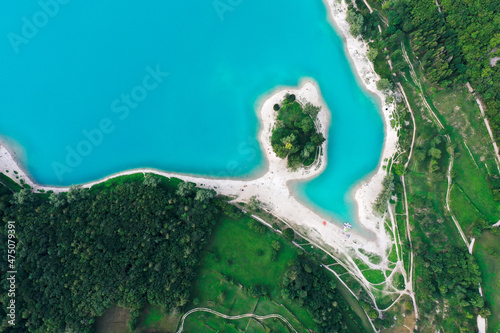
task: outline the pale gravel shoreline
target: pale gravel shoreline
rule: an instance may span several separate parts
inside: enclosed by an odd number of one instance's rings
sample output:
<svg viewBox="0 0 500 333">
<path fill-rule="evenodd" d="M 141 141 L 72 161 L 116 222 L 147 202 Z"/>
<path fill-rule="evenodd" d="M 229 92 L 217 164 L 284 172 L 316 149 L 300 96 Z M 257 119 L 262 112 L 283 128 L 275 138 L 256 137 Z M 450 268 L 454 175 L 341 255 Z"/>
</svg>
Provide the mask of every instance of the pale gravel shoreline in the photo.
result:
<svg viewBox="0 0 500 333">
<path fill-rule="evenodd" d="M 275 215 L 289 222 L 310 237 L 348 257 L 359 248 L 385 256 L 392 243 L 383 226 L 384 220 L 372 213 L 372 205 L 381 189 L 381 182 L 385 175 L 382 165 L 384 159 L 393 155 L 397 144 L 397 133 L 391 128 L 389 117 L 393 106 L 386 106 L 381 102 L 382 114 L 385 124 L 385 140 L 383 152 L 377 169 L 352 191 L 357 205 L 358 216 L 362 226 L 374 232 L 376 236 L 373 240 L 365 238 L 353 231 L 349 240 L 340 226 L 333 223 L 323 224 L 324 219 L 311 209 L 298 201 L 286 185 L 289 181 L 302 180 L 315 177 L 323 171 L 327 163 L 326 148 L 327 141 L 322 148 L 325 153 L 315 165 L 306 170 L 290 173 L 286 168 L 286 162 L 276 157 L 272 150 L 269 140 L 270 132 L 274 122 L 274 112 L 271 107 L 287 92 L 296 94 L 299 100 L 309 101 L 316 105 L 323 105 L 322 110 L 318 116 L 321 124 L 321 132 L 327 137 L 331 116 L 319 92 L 319 88 L 314 81 L 303 79 L 300 83 L 300 88 L 279 87 L 260 98 L 257 102 L 260 108 L 257 113 L 261 126 L 259 141 L 267 161 L 267 170 L 258 178 L 241 180 L 227 179 L 218 179 L 171 173 L 150 169 L 137 169 L 124 171 L 84 185 L 84 187 L 90 187 L 98 183 L 114 177 L 141 172 L 153 172 L 168 177 L 175 177 L 194 182 L 203 187 L 216 188 L 219 194 L 237 196 L 237 201 L 246 202 L 254 194 Z M 385 96 L 375 88 L 375 82 L 379 79 L 371 64 L 366 57 L 367 48 L 363 42 L 352 37 L 349 33 L 349 26 L 345 19 L 347 7 L 344 3 L 340 4 L 333 0 L 324 0 L 329 12 L 329 20 L 344 41 L 346 51 L 363 87 L 383 101 Z M 36 190 L 40 189 L 57 192 L 66 191 L 67 187 L 42 186 L 37 184 L 21 169 L 12 156 L 4 146 L 0 146 L 0 171 L 10 170 L 7 174 L 12 177 L 15 169 L 20 177 Z"/>
</svg>

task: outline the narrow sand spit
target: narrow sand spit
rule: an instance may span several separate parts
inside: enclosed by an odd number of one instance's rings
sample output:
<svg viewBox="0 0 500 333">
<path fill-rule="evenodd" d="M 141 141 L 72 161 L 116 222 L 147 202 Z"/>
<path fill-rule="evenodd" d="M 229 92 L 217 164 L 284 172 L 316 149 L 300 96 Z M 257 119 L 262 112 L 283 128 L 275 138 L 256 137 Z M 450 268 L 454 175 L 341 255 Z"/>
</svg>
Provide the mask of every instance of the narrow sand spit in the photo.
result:
<svg viewBox="0 0 500 333">
<path fill-rule="evenodd" d="M 330 120 L 330 113 L 321 96 L 319 88 L 313 80 L 302 80 L 298 88 L 280 87 L 258 101 L 258 114 L 261 125 L 259 140 L 263 151 L 267 158 L 267 171 L 259 178 L 248 180 L 216 179 L 171 173 L 150 169 L 138 169 L 121 172 L 82 186 L 89 187 L 114 177 L 141 172 L 151 172 L 168 177 L 175 177 L 196 183 L 199 187 L 214 188 L 220 194 L 231 196 L 238 202 L 247 202 L 253 195 L 274 215 L 285 220 L 315 241 L 326 246 L 337 253 L 351 256 L 353 248 L 362 248 L 367 251 L 377 253 L 384 257 L 392 242 L 385 232 L 383 219 L 374 215 L 371 207 L 382 187 L 381 183 L 385 175 L 382 165 L 382 160 L 393 155 L 397 144 L 397 134 L 390 126 L 390 115 L 393 109 L 392 105 L 382 105 L 382 115 L 386 125 L 386 139 L 379 169 L 352 191 L 357 203 L 359 219 L 363 226 L 376 234 L 375 239 L 365 239 L 353 230 L 349 239 L 337 223 L 322 224 L 326 220 L 311 209 L 300 203 L 290 191 L 287 185 L 289 181 L 302 180 L 315 177 L 323 171 L 327 162 L 326 151 L 328 140 L 323 144 L 323 155 L 309 168 L 295 172 L 289 172 L 286 167 L 286 161 L 278 158 L 272 151 L 270 140 L 270 134 L 273 127 L 275 114 L 273 105 L 281 101 L 286 93 L 294 93 L 299 101 L 322 106 L 317 123 L 320 131 L 327 137 Z M 384 95 L 374 87 L 378 77 L 366 56 L 368 48 L 363 41 L 353 38 L 349 33 L 349 24 L 345 21 L 347 6 L 334 0 L 324 0 L 329 8 L 331 23 L 345 40 L 346 49 L 360 81 L 370 92 L 378 96 L 384 102 Z M 19 166 L 11 154 L 4 146 L 0 144 L 0 170 L 13 178 L 17 176 L 31 186 L 36 191 L 41 190 L 58 192 L 65 191 L 69 188 L 42 186 L 33 182 Z"/>
</svg>

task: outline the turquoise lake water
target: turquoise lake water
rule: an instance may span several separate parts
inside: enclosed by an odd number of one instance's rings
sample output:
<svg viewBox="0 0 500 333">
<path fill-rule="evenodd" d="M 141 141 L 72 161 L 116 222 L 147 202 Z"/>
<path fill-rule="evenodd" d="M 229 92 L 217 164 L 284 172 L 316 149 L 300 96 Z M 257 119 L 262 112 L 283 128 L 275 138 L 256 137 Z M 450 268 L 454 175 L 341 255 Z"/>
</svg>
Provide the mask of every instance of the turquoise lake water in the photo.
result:
<svg viewBox="0 0 500 333">
<path fill-rule="evenodd" d="M 328 165 L 324 173 L 312 181 L 295 185 L 302 199 L 328 214 L 353 223 L 354 206 L 349 197 L 350 188 L 377 167 L 383 143 L 383 124 L 375 102 L 359 85 L 346 57 L 341 40 L 328 22 L 326 8 L 321 0 L 196 1 L 192 0 L 143 3 L 136 1 L 97 1 L 41 0 L 48 5 L 43 13 L 39 3 L 7 1 L 0 4 L 0 90 L 0 133 L 12 145 L 23 147 L 22 164 L 38 183 L 54 185 L 67 185 L 95 180 L 110 174 L 132 168 L 149 167 L 167 171 L 225 177 L 242 177 L 258 172 L 265 166 L 264 157 L 257 142 L 258 124 L 256 108 L 259 97 L 280 85 L 296 85 L 302 77 L 315 78 L 332 113 L 332 124 L 329 134 Z"/>
</svg>

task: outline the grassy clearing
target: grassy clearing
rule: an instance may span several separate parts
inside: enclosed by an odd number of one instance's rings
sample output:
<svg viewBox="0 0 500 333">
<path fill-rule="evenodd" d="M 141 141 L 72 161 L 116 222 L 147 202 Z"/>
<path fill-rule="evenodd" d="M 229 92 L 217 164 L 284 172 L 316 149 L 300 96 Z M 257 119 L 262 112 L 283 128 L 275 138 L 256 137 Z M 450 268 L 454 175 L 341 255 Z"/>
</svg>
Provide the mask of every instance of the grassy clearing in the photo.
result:
<svg viewBox="0 0 500 333">
<path fill-rule="evenodd" d="M 135 332 L 175 332 L 178 322 L 180 318 L 180 314 L 175 311 L 169 314 L 164 314 L 161 309 L 155 306 L 149 305 L 144 308 L 144 309 L 137 328 Z"/>
<path fill-rule="evenodd" d="M 454 186 L 450 194 L 450 198 L 452 209 L 464 232 L 467 236 L 471 237 L 471 232 L 475 221 L 479 219 L 484 217 L 471 202 L 465 194 L 461 190 L 459 186 Z M 457 210 L 456 207 L 461 207 Z"/>
<path fill-rule="evenodd" d="M 22 186 L 17 183 L 8 176 L 2 173 L 0 173 L 0 182 L 4 184 L 7 187 L 16 192 L 20 191 L 22 188 Z"/>
<path fill-rule="evenodd" d="M 289 262 L 297 257 L 297 253 L 296 249 L 290 246 L 285 239 L 267 230 L 264 234 L 260 234 L 248 228 L 248 224 L 252 219 L 248 217 L 244 217 L 239 221 L 235 221 L 225 217 L 220 223 L 222 225 L 216 229 L 209 244 L 207 251 L 202 263 L 202 267 L 208 267 L 212 270 L 231 277 L 240 283 L 246 286 L 257 285 L 261 285 L 269 291 L 272 297 L 278 296 L 280 292 L 276 287 L 280 285 L 283 273 L 286 269 Z M 270 243 L 274 241 L 280 242 L 281 248 L 276 261 L 272 261 L 272 253 L 273 249 Z"/>
<path fill-rule="evenodd" d="M 103 315 L 97 318 L 95 324 L 95 328 L 97 333 L 129 333 L 128 321 L 130 317 L 130 310 L 118 307 L 113 307 L 106 310 Z"/>
<path fill-rule="evenodd" d="M 197 307 L 206 307 L 230 315 L 253 313 L 260 315 L 279 314 L 286 318 L 298 332 L 318 331 L 318 327 L 307 310 L 295 303 L 281 298 L 281 285 L 282 277 L 290 262 L 297 258 L 299 250 L 279 235 L 266 228 L 265 233 L 259 233 L 247 226 L 252 219 L 246 216 L 236 221 L 223 216 L 218 223 L 203 256 L 197 278 L 192 290 L 192 299 L 181 313 L 172 314 L 168 317 L 151 307 L 144 313 L 140 327 L 143 331 L 156 330 L 163 332 L 174 332 L 183 313 Z M 226 320 L 208 313 L 194 313 L 185 320 L 185 332 L 288 332 L 288 328 L 280 321 L 272 319 L 260 321 L 252 319 Z M 250 297 L 246 289 L 252 286 L 262 286 L 270 297 Z M 359 331 L 358 327 L 369 325 L 369 322 L 354 322 L 348 323 L 352 332 Z M 365 316 L 358 303 L 352 304 L 347 296 L 346 299 L 359 316 Z M 277 256 L 273 262 L 272 242 L 278 242 L 281 246 Z"/>
<path fill-rule="evenodd" d="M 370 283 L 377 284 L 384 282 L 386 278 L 384 272 L 379 270 L 367 269 L 369 270 L 363 270 L 363 274 L 365 277 Z"/>
<path fill-rule="evenodd" d="M 397 245 L 393 244 L 391 251 L 388 257 L 388 260 L 393 263 L 396 263 L 398 259 L 397 258 L 396 246 Z"/>
<path fill-rule="evenodd" d="M 489 303 L 492 315 L 488 319 L 488 326 L 492 332 L 498 332 L 500 329 L 500 236 L 494 235 L 488 231 L 484 231 L 481 237 L 476 242 L 474 249 L 474 253 L 478 261 L 481 271 L 483 281 L 483 285 L 482 285 L 486 300 Z"/>
<path fill-rule="evenodd" d="M 498 171 L 496 167 L 494 153 L 486 127 L 482 119 L 479 108 L 473 97 L 464 86 L 452 90 L 448 89 L 443 89 L 435 92 L 430 95 L 436 108 L 444 117 L 451 130 L 452 140 L 458 143 L 462 142 L 466 142 L 478 165 L 482 173 L 488 173 L 484 164 L 487 163 L 489 169 L 493 174 L 498 175 Z M 469 155 L 468 151 L 464 152 Z"/>
<path fill-rule="evenodd" d="M 307 311 L 295 304 L 288 302 L 283 303 L 286 308 L 277 304 L 282 304 L 281 295 L 281 280 L 289 262 L 297 258 L 297 250 L 280 236 L 266 229 L 265 234 L 260 234 L 247 227 L 252 218 L 245 217 L 237 221 L 226 218 L 221 220 L 212 237 L 202 261 L 198 279 L 193 289 L 193 298 L 197 304 L 190 307 L 208 307 L 227 314 L 234 315 L 249 313 L 265 314 L 278 313 L 288 319 L 297 330 L 305 332 L 306 328 L 314 329 L 316 325 Z M 262 326 L 248 319 L 231 322 L 209 315 L 200 314 L 189 318 L 186 322 L 186 331 L 207 332 L 211 330 L 208 326 L 221 331 L 231 331 L 235 329 L 245 330 L 248 324 L 253 331 L 262 332 Z M 262 286 L 270 296 L 270 300 L 260 299 L 248 296 L 242 288 L 257 285 Z M 270 320 L 260 322 L 265 327 L 278 332 L 283 330 L 281 323 Z M 272 253 L 273 249 L 270 244 L 274 241 L 282 245 L 276 261 L 272 261 Z"/>
<path fill-rule="evenodd" d="M 458 147 L 459 156 L 456 159 L 454 165 L 454 174 L 455 172 L 454 182 L 459 185 L 465 195 L 473 206 L 475 206 L 480 213 L 489 223 L 494 223 L 500 219 L 500 204 L 494 200 L 486 179 L 487 175 L 486 169 L 484 166 L 478 169 L 469 153 L 463 145 Z M 456 214 L 460 214 L 458 211 L 462 209 L 462 205 L 454 205 L 453 210 Z M 459 218 L 459 221 L 462 225 L 462 221 Z M 461 227 L 466 228 L 466 226 Z"/>
<path fill-rule="evenodd" d="M 226 314 L 233 315 L 248 313 L 254 313 L 264 315 L 275 313 L 283 315 L 300 332 L 307 332 L 307 329 L 317 329 L 316 324 L 308 312 L 296 304 L 288 301 L 284 303 L 281 299 L 281 280 L 289 262 L 298 257 L 297 250 L 283 238 L 267 229 L 263 235 L 247 227 L 252 218 L 246 217 L 236 221 L 223 216 L 218 223 L 204 254 L 196 281 L 192 291 L 192 301 L 182 313 L 174 314 L 168 322 L 165 316 L 161 319 L 152 312 L 145 316 L 141 326 L 144 330 L 153 329 L 161 329 L 166 332 L 174 332 L 180 318 L 184 312 L 196 307 L 207 307 Z M 207 313 L 194 313 L 187 318 L 185 324 L 185 332 L 236 332 L 240 331 L 255 332 L 289 332 L 279 321 L 271 319 L 260 322 L 251 319 L 229 321 Z M 270 294 L 270 299 L 250 297 L 242 287 L 261 286 Z M 272 241 L 279 242 L 281 248 L 275 261 L 272 261 Z"/>
<path fill-rule="evenodd" d="M 105 190 L 111 187 L 114 187 L 120 184 L 133 182 L 136 181 L 140 181 L 144 179 L 144 174 L 140 173 L 134 173 L 136 174 L 129 175 L 125 175 L 116 177 L 95 185 L 90 188 L 91 193 L 92 192 L 97 192 Z"/>
</svg>

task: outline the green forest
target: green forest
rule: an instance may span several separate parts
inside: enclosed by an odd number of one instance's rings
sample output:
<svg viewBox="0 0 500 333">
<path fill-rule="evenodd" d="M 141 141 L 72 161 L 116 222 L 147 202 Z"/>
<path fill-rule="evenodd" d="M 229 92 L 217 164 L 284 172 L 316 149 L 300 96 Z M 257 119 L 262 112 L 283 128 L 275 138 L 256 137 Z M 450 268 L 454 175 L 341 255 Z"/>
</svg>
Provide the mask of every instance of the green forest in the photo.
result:
<svg viewBox="0 0 500 333">
<path fill-rule="evenodd" d="M 484 0 L 472 1 L 431 0 L 369 1 L 355 0 L 349 7 L 347 18 L 353 35 L 362 37 L 369 45 L 368 57 L 381 79 L 377 84 L 378 88 L 386 92 L 386 102 L 397 102 L 391 126 L 398 128 L 401 154 L 388 163 L 388 174 L 385 194 L 398 197 L 391 202 L 401 234 L 405 259 L 409 261 L 411 251 L 415 255 L 414 286 L 419 315 L 416 321 L 419 331 L 449 331 L 472 332 L 477 330 L 477 314 L 487 319 L 488 331 L 495 332 L 500 327 L 497 297 L 498 291 L 496 263 L 484 260 L 492 257 L 482 244 L 498 242 L 498 228 L 490 228 L 498 219 L 500 185 L 493 148 L 474 97 L 481 99 L 496 139 L 500 142 L 500 65 L 493 66 L 490 60 L 499 55 L 500 34 L 500 2 Z M 467 248 L 473 237 L 478 242 L 471 256 Z M 387 210 L 386 199 L 381 195 L 384 204 L 375 206 L 383 213 Z M 484 296 L 479 295 L 478 285 L 489 288 Z M 467 82 L 475 90 L 469 94 Z"/>
<path fill-rule="evenodd" d="M 470 82 L 472 86 L 479 94 L 484 103 L 487 115 L 490 120 L 497 142 L 500 142 L 500 65 L 492 66 L 491 59 L 500 55 L 500 2 L 485 0 L 472 1 L 460 0 L 422 0 L 416 1 L 405 0 L 399 1 L 384 2 L 383 8 L 387 11 L 388 26 L 383 35 L 382 39 L 375 37 L 379 32 L 375 29 L 378 19 L 376 12 L 365 16 L 362 30 L 365 37 L 372 38 L 377 41 L 374 45 L 382 56 L 385 47 L 389 50 L 391 58 L 395 64 L 395 70 L 404 65 L 399 49 L 405 35 L 410 39 L 413 51 L 418 55 L 418 64 L 426 74 L 426 78 L 429 82 L 437 87 L 448 87 Z"/>
<path fill-rule="evenodd" d="M 282 106 L 276 104 L 273 109 L 278 112 L 271 138 L 272 147 L 277 156 L 283 159 L 287 158 L 287 164 L 290 169 L 295 170 L 302 166 L 309 166 L 314 162 L 319 152 L 320 146 L 325 140 L 322 134 L 317 131 L 315 123 L 317 116 L 320 111 L 320 107 L 315 107 L 311 103 L 307 103 L 304 107 L 295 99 L 295 95 L 286 94 Z"/>
<path fill-rule="evenodd" d="M 95 321 L 108 309 L 117 307 L 130 310 L 128 324 L 131 332 L 141 326 L 144 310 L 153 307 L 162 314 L 183 313 L 183 309 L 200 301 L 192 296 L 193 286 L 199 278 L 200 263 L 207 256 L 211 257 L 213 249 L 207 248 L 214 230 L 223 216 L 227 227 L 246 217 L 239 209 L 216 197 L 214 191 L 196 188 L 195 184 L 176 181 L 148 174 L 119 177 L 87 189 L 73 186 L 67 193 L 34 194 L 28 189 L 19 189 L 15 193 L 0 184 L 0 216 L 3 222 L 2 239 L 7 239 L 8 221 L 15 221 L 17 242 L 16 253 L 17 276 L 16 295 L 16 327 L 9 326 L 6 315 L 7 293 L 2 294 L 2 321 L 0 331 L 13 332 L 96 332 Z M 287 272 L 281 271 L 284 281 L 274 286 L 273 280 L 258 279 L 278 289 L 278 293 L 260 285 L 248 285 L 242 292 L 252 299 L 270 300 L 270 296 L 283 294 L 282 299 L 306 310 L 305 318 L 311 316 L 322 332 L 329 332 L 334 328 L 340 332 L 348 330 L 344 322 L 354 320 L 355 315 L 340 294 L 336 293 L 334 282 L 306 254 L 301 254 L 300 260 L 293 263 L 282 256 L 283 264 L 291 266 Z M 283 244 L 289 242 L 283 237 L 269 235 L 260 242 L 272 249 L 271 261 L 276 261 Z M 244 233 L 254 233 L 259 239 L 270 232 L 256 221 L 249 224 L 243 223 Z M 231 244 L 230 235 L 224 235 L 219 244 Z M 291 245 L 286 245 L 288 253 L 295 251 Z M 7 271 L 6 261 L 2 261 L 2 271 Z M 227 267 L 235 266 L 227 259 Z M 259 249 L 255 261 L 262 255 Z M 5 247 L 1 255 L 7 256 Z"/>
<path fill-rule="evenodd" d="M 211 191 L 180 185 L 176 192 L 164 189 L 150 176 L 142 182 L 124 183 L 103 191 L 91 191 L 80 188 L 72 188 L 69 192 L 51 196 L 50 201 L 44 200 L 28 191 L 21 195 L 4 194 L 1 199 L 2 208 L 0 214 L 5 227 L 7 221 L 16 221 L 17 229 L 17 324 L 10 332 L 91 332 L 95 317 L 102 315 L 105 309 L 115 305 L 131 309 L 130 326 L 134 327 L 142 309 L 147 304 L 159 305 L 165 312 L 188 303 L 191 285 L 196 273 L 200 252 L 209 238 L 219 212 Z M 6 238 L 6 228 L 2 228 L 2 239 Z M 5 319 L 1 325 L 4 329 L 8 326 Z"/>
</svg>

